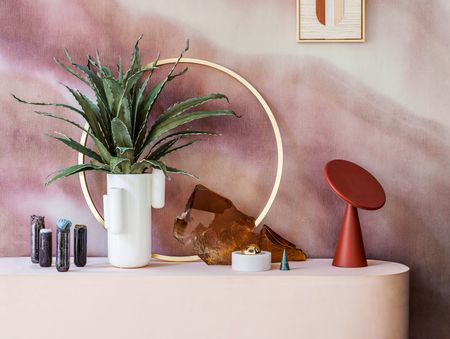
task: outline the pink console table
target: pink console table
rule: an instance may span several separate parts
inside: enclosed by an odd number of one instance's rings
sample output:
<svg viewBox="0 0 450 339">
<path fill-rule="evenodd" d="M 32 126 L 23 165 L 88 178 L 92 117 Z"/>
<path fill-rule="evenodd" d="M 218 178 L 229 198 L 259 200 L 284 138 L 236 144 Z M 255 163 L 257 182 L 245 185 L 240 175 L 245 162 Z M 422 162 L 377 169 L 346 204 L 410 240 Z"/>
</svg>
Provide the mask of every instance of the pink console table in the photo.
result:
<svg viewBox="0 0 450 339">
<path fill-rule="evenodd" d="M 305 262 L 290 262 L 291 271 L 279 271 L 277 264 L 272 271 L 257 273 L 234 272 L 229 266 L 208 266 L 202 262 L 182 263 L 153 262 L 147 268 L 126 270 L 111 267 L 105 258 L 88 258 L 88 265 L 84 268 L 71 267 L 68 273 L 58 273 L 54 267 L 43 268 L 31 263 L 29 258 L 0 258 L 0 339 L 78 339 L 82 338 L 133 339 L 186 339 L 190 338 L 227 339 L 239 338 L 270 339 L 381 339 L 408 339 L 409 268 L 401 264 L 381 261 L 369 260 L 368 267 L 347 269 L 333 267 L 330 259 L 312 259 Z"/>
</svg>

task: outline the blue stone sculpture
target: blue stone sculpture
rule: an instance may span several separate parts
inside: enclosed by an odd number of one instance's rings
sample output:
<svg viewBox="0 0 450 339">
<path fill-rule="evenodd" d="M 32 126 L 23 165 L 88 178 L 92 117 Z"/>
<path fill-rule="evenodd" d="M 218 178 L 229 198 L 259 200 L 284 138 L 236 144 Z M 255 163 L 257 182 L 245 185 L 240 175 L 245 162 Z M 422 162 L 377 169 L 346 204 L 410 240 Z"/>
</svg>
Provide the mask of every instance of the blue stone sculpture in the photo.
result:
<svg viewBox="0 0 450 339">
<path fill-rule="evenodd" d="M 72 221 L 65 219 L 59 219 L 56 224 L 57 228 L 57 234 L 56 263 L 56 267 L 59 272 L 68 272 L 70 265 L 70 229 L 72 225 Z"/>
<path fill-rule="evenodd" d="M 290 269 L 286 253 L 286 249 L 283 249 L 282 261 L 281 262 L 280 266 L 280 270 L 285 271 L 290 270 Z"/>
</svg>

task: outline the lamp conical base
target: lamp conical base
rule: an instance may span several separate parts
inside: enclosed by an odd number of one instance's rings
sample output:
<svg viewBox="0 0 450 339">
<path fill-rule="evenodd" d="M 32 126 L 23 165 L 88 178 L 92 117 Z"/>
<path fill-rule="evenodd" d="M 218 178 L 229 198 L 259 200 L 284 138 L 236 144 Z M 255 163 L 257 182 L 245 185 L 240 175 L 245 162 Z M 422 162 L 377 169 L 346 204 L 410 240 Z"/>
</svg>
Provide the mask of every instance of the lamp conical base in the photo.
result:
<svg viewBox="0 0 450 339">
<path fill-rule="evenodd" d="M 354 207 L 348 204 L 346 208 L 340 231 L 339 237 L 333 262 L 333 266 L 352 268 L 359 267 L 363 267 L 367 266 L 367 263 L 362 235 L 357 209 Z"/>
</svg>

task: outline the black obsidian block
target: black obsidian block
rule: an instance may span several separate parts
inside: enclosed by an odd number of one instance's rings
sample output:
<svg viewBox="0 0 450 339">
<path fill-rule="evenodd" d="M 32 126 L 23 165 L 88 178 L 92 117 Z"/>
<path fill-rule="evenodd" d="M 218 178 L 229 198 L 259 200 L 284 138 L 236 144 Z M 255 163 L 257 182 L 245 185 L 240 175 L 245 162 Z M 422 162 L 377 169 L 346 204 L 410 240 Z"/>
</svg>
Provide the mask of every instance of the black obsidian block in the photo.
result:
<svg viewBox="0 0 450 339">
<path fill-rule="evenodd" d="M 31 261 L 34 263 L 39 263 L 39 240 L 40 230 L 44 228 L 45 228 L 45 220 L 43 216 L 32 215 L 30 218 L 31 234 Z"/>
<path fill-rule="evenodd" d="M 86 265 L 87 257 L 87 227 L 84 225 L 75 225 L 74 232 L 74 262 L 77 267 L 83 267 Z"/>
<path fill-rule="evenodd" d="M 52 264 L 52 230 L 50 229 L 41 229 L 40 231 L 39 242 L 39 263 L 41 267 L 50 267 Z"/>
</svg>

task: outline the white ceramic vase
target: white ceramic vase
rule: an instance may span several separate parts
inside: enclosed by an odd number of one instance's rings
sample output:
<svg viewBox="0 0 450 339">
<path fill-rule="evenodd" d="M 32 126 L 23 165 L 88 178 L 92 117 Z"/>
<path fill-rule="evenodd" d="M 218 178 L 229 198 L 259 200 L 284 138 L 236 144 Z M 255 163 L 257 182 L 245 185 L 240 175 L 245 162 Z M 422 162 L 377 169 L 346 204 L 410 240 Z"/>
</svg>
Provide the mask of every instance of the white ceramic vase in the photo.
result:
<svg viewBox="0 0 450 339">
<path fill-rule="evenodd" d="M 108 234 L 108 258 L 110 263 L 116 267 L 127 268 L 134 268 L 146 266 L 149 262 L 151 257 L 151 207 L 160 208 L 164 207 L 165 195 L 165 177 L 162 171 L 154 169 L 151 174 L 107 174 L 107 194 L 103 196 L 104 210 L 104 218 Z"/>
</svg>

